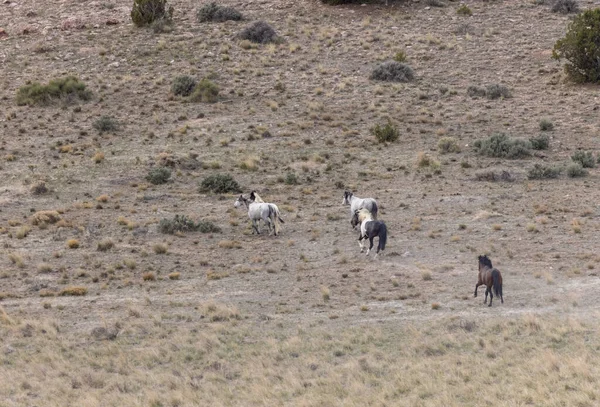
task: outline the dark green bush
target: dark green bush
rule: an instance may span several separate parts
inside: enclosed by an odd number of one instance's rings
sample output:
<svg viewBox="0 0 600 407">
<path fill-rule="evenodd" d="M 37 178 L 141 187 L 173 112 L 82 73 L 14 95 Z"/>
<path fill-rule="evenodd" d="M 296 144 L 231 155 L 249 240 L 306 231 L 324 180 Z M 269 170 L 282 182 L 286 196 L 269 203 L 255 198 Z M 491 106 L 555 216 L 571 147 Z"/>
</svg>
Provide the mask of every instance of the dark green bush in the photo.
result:
<svg viewBox="0 0 600 407">
<path fill-rule="evenodd" d="M 79 99 L 86 101 L 91 99 L 91 92 L 86 89 L 86 85 L 73 76 L 52 80 L 47 85 L 43 85 L 37 82 L 27 84 L 19 88 L 16 98 L 17 105 L 46 105 L 57 100 L 61 100 L 67 103 L 72 103 Z"/>
<path fill-rule="evenodd" d="M 551 8 L 552 12 L 565 14 L 578 13 L 579 11 L 579 7 L 578 3 L 574 0 L 556 0 L 556 1 Z"/>
<path fill-rule="evenodd" d="M 377 66 L 372 72 L 369 79 L 383 81 L 406 82 L 412 81 L 414 78 L 414 74 L 413 70 L 409 66 L 399 62 L 395 61 L 386 61 Z"/>
<path fill-rule="evenodd" d="M 207 177 L 201 182 L 200 189 L 201 192 L 206 192 L 211 191 L 214 193 L 226 193 L 231 192 L 238 193 L 242 191 L 239 185 L 231 175 L 227 174 L 216 174 Z"/>
<path fill-rule="evenodd" d="M 576 151 L 571 157 L 571 159 L 575 162 L 580 163 L 583 168 L 594 168 L 596 165 L 596 160 L 593 155 L 592 152 L 588 151 Z"/>
<path fill-rule="evenodd" d="M 195 102 L 214 103 L 218 100 L 219 89 L 217 85 L 210 80 L 204 77 L 196 86 L 190 96 L 190 100 Z"/>
<path fill-rule="evenodd" d="M 157 167 L 151 169 L 145 179 L 153 184 L 157 185 L 166 183 L 169 179 L 171 175 L 171 171 L 164 167 Z"/>
<path fill-rule="evenodd" d="M 238 37 L 243 40 L 247 40 L 254 43 L 266 44 L 267 43 L 278 42 L 279 38 L 274 29 L 270 25 L 263 21 L 257 21 L 252 24 L 239 33 Z"/>
<path fill-rule="evenodd" d="M 108 132 L 112 132 L 117 131 L 119 127 L 119 123 L 113 118 L 109 116 L 103 116 L 94 122 L 92 126 L 101 133 Z"/>
<path fill-rule="evenodd" d="M 210 21 L 221 22 L 230 20 L 237 21 L 242 20 L 243 17 L 241 13 L 235 9 L 231 7 L 227 7 L 218 5 L 214 2 L 206 4 L 200 8 L 197 12 L 197 18 L 199 22 L 206 22 Z"/>
<path fill-rule="evenodd" d="M 284 182 L 288 185 L 298 185 L 299 183 L 299 181 L 297 175 L 293 172 L 288 172 L 286 175 Z"/>
<path fill-rule="evenodd" d="M 473 85 L 472 85 L 467 88 L 467 95 L 471 97 L 485 97 L 486 95 L 486 89 Z"/>
<path fill-rule="evenodd" d="M 375 137 L 379 143 L 394 142 L 399 138 L 399 129 L 391 123 L 389 122 L 383 126 L 377 124 L 375 127 L 371 128 L 371 132 Z"/>
<path fill-rule="evenodd" d="M 134 0 L 133 6 L 131 12 L 131 19 L 136 26 L 140 27 L 149 25 L 158 20 L 172 20 L 172 16 L 174 10 L 172 6 L 167 7 L 167 0 Z"/>
<path fill-rule="evenodd" d="M 554 166 L 549 166 L 536 163 L 533 168 L 528 171 L 528 179 L 549 179 L 558 178 L 562 172 L 562 168 Z"/>
<path fill-rule="evenodd" d="M 200 221 L 196 223 L 191 219 L 185 215 L 175 215 L 174 219 L 166 219 L 164 218 L 159 222 L 158 229 L 160 233 L 169 234 L 173 234 L 177 232 L 188 232 L 199 231 L 202 233 L 220 233 L 221 229 L 209 221 Z"/>
<path fill-rule="evenodd" d="M 546 135 L 541 135 L 539 136 L 530 138 L 529 140 L 531 144 L 532 149 L 537 150 L 544 150 L 548 149 L 549 145 L 549 137 Z"/>
<path fill-rule="evenodd" d="M 570 78 L 578 82 L 600 82 L 600 8 L 587 10 L 574 17 L 569 25 L 566 36 L 555 43 L 552 58 L 559 60 L 564 58 L 568 61 L 564 68 Z"/>
<path fill-rule="evenodd" d="M 574 162 L 567 166 L 566 171 L 568 176 L 572 178 L 579 177 L 583 177 L 587 175 L 588 173 L 582 166 L 579 162 Z"/>
<path fill-rule="evenodd" d="M 184 75 L 174 78 L 171 88 L 172 93 L 176 95 L 189 96 L 193 91 L 197 84 L 197 81 L 193 77 Z"/>
<path fill-rule="evenodd" d="M 481 155 L 485 155 L 491 157 L 505 158 L 514 159 L 523 158 L 531 155 L 531 143 L 527 140 L 511 138 L 504 134 L 495 134 L 486 139 L 476 140 L 473 144 L 475 150 Z"/>
</svg>

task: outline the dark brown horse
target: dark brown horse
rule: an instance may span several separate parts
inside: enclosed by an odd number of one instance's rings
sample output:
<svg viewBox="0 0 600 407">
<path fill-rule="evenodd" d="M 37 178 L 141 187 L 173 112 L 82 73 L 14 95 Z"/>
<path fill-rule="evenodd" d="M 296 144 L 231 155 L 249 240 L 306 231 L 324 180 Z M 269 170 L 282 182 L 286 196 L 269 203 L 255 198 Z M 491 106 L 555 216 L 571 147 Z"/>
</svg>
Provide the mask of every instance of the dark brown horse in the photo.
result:
<svg viewBox="0 0 600 407">
<path fill-rule="evenodd" d="M 489 306 L 491 307 L 493 298 L 492 291 L 492 287 L 495 294 L 500 297 L 502 303 L 503 303 L 502 288 L 502 277 L 500 271 L 493 267 L 490 259 L 486 255 L 478 257 L 479 261 L 479 266 L 478 281 L 475 287 L 474 297 L 477 297 L 477 289 L 481 284 L 486 286 L 484 305 L 487 303 L 487 297 L 489 292 L 490 298 Z"/>
</svg>

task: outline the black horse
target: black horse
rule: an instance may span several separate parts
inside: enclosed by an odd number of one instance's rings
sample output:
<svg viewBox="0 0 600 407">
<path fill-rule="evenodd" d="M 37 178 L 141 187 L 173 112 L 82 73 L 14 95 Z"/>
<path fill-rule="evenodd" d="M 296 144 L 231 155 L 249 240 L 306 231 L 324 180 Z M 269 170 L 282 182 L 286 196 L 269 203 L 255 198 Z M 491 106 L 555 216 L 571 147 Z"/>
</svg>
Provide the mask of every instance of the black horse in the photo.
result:
<svg viewBox="0 0 600 407">
<path fill-rule="evenodd" d="M 385 250 L 387 239 L 387 228 L 384 222 L 375 220 L 374 220 L 372 214 L 366 209 L 355 210 L 350 224 L 354 227 L 360 224 L 359 245 L 361 249 L 361 253 L 363 252 L 364 248 L 363 240 L 369 238 L 370 246 L 365 254 L 368 256 L 370 252 L 374 245 L 372 240 L 376 237 L 379 238 L 376 256 Z"/>
<path fill-rule="evenodd" d="M 487 303 L 487 297 L 489 292 L 490 298 L 489 307 L 491 307 L 493 298 L 492 289 L 493 288 L 495 295 L 500 297 L 502 303 L 503 303 L 502 288 L 502 277 L 500 271 L 492 266 L 491 260 L 485 255 L 478 257 L 479 263 L 478 281 L 475 287 L 474 297 L 477 297 L 477 289 L 481 284 L 486 286 L 484 305 Z"/>
</svg>

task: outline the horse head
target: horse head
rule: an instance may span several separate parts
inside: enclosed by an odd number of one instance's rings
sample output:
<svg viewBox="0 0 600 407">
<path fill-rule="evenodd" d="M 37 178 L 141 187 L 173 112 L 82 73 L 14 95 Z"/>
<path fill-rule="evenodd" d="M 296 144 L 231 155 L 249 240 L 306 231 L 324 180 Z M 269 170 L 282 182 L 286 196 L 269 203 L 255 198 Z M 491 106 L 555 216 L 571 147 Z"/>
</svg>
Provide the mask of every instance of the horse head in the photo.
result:
<svg viewBox="0 0 600 407">
<path fill-rule="evenodd" d="M 355 228 L 360 223 L 359 220 L 358 210 L 356 210 L 353 215 L 350 222 L 352 227 Z"/>
<path fill-rule="evenodd" d="M 244 204 L 247 205 L 247 199 L 244 198 L 243 195 L 240 195 L 236 200 L 234 204 L 234 207 L 238 208 L 240 206 Z"/>
<path fill-rule="evenodd" d="M 344 190 L 343 200 L 342 205 L 350 205 L 350 201 L 353 194 L 352 193 L 352 192 L 346 190 L 345 192 Z"/>
<path fill-rule="evenodd" d="M 482 266 L 490 268 L 493 268 L 491 260 L 486 256 L 488 255 L 480 255 L 479 257 L 478 255 L 479 265 L 480 269 Z"/>
</svg>

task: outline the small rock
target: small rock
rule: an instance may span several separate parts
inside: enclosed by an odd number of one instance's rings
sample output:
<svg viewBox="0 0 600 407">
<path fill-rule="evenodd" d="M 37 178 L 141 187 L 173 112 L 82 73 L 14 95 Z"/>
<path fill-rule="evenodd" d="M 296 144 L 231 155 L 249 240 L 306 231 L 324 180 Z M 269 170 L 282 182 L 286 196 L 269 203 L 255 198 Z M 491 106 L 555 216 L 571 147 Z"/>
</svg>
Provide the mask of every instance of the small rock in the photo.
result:
<svg viewBox="0 0 600 407">
<path fill-rule="evenodd" d="M 0 28 L 0 39 L 6 38 L 8 37 L 8 33 L 4 30 L 6 29 Z"/>
</svg>

